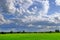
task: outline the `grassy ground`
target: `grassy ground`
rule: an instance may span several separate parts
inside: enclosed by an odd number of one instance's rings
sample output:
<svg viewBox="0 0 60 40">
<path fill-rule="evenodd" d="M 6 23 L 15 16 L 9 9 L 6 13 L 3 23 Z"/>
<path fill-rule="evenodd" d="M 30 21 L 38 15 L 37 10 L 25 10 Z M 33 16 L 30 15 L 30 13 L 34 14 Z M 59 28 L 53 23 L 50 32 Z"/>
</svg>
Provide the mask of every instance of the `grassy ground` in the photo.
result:
<svg viewBox="0 0 60 40">
<path fill-rule="evenodd" d="M 0 40 L 60 40 L 60 33 L 30 33 L 32 34 L 27 33 L 25 34 L 0 34 Z"/>
</svg>

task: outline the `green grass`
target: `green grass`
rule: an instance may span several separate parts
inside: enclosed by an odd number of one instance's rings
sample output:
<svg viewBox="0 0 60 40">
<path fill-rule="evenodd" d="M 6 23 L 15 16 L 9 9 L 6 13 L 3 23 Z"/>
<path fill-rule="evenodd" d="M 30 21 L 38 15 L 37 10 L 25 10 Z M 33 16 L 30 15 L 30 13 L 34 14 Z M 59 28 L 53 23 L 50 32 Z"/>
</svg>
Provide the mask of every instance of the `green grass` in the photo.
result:
<svg viewBox="0 0 60 40">
<path fill-rule="evenodd" d="M 0 40 L 60 40 L 60 33 L 32 33 L 28 34 L 30 33 L 27 33 L 23 34 L 0 34 Z"/>
</svg>

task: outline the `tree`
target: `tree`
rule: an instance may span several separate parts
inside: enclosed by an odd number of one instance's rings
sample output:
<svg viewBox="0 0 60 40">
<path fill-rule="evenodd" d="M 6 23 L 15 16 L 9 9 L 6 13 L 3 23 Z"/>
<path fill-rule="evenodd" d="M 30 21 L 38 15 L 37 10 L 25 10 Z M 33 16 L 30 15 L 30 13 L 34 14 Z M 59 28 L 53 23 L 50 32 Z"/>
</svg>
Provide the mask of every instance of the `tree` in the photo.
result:
<svg viewBox="0 0 60 40">
<path fill-rule="evenodd" d="M 13 33 L 13 31 L 10 31 L 10 33 Z"/>
<path fill-rule="evenodd" d="M 1 32 L 1 34 L 5 34 L 5 32 Z"/>
<path fill-rule="evenodd" d="M 24 29 L 22 33 L 25 33 L 25 31 Z"/>
<path fill-rule="evenodd" d="M 55 30 L 55 32 L 60 32 L 59 30 Z"/>
</svg>

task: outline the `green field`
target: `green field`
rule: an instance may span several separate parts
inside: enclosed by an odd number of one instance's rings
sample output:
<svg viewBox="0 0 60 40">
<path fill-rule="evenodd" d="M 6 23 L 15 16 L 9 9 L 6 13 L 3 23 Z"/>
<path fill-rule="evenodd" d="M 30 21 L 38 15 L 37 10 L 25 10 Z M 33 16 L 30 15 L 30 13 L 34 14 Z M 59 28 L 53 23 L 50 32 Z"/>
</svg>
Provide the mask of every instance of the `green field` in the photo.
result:
<svg viewBox="0 0 60 40">
<path fill-rule="evenodd" d="M 60 40 L 60 33 L 24 33 L 26 34 L 22 33 L 24 34 L 0 34 L 0 40 Z"/>
</svg>

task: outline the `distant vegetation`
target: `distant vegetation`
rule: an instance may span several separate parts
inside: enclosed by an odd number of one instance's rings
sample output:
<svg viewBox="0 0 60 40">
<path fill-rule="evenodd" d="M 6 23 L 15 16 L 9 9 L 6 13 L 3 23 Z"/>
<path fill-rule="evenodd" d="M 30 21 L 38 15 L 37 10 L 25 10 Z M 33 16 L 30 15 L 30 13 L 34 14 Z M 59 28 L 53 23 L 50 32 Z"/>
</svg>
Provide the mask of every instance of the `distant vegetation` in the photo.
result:
<svg viewBox="0 0 60 40">
<path fill-rule="evenodd" d="M 59 30 L 55 30 L 54 32 L 53 31 L 43 32 L 27 32 L 24 30 L 21 32 L 22 31 L 16 32 L 11 31 L 9 32 L 0 32 L 0 34 L 9 34 L 16 33 L 60 33 L 60 31 Z"/>
</svg>

